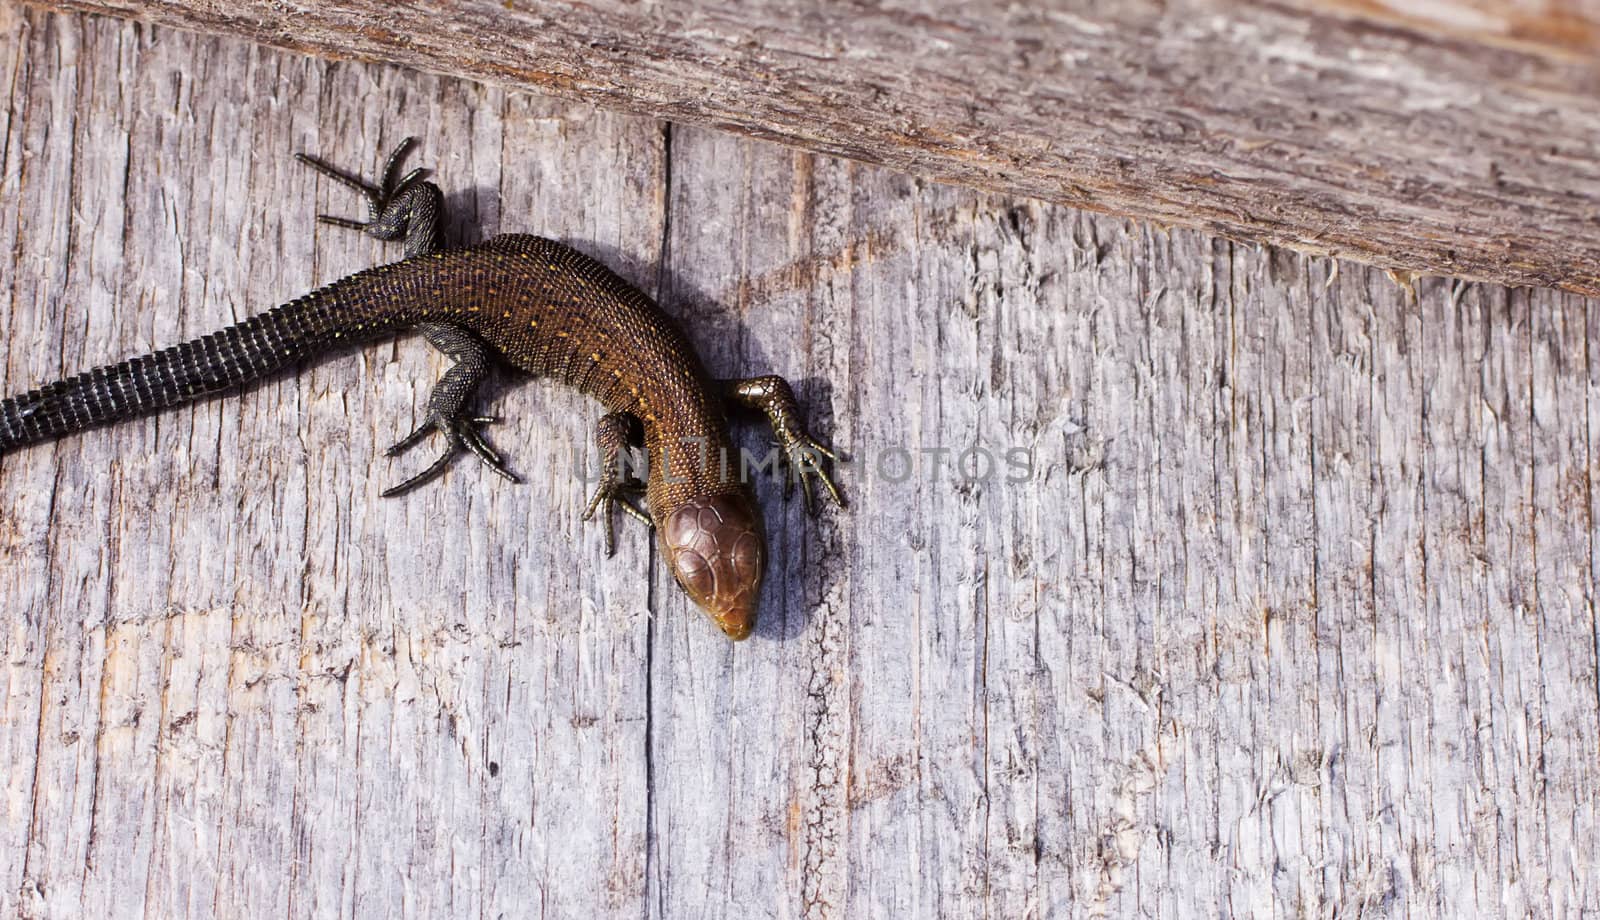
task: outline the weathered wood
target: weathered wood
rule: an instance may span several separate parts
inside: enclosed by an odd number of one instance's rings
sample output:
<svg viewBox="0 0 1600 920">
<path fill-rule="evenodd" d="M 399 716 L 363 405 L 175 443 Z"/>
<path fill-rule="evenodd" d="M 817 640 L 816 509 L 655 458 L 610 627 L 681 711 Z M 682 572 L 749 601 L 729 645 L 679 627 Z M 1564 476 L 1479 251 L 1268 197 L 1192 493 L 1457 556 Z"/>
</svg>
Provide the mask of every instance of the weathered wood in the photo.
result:
<svg viewBox="0 0 1600 920">
<path fill-rule="evenodd" d="M 482 0 L 408 5 L 400 15 L 387 0 L 280 2 L 276 0 L 47 0 L 51 5 L 124 15 L 334 56 L 383 60 L 741 132 L 948 181 L 1417 272 L 1600 293 L 1600 7 L 1553 2 L 1511 5 L 1469 0 L 1425 4 L 1323 0 L 1221 4 L 1206 0 L 1039 5 L 936 0 L 894 5 L 777 0 L 706 0 L 666 6 L 617 0 Z"/>
<path fill-rule="evenodd" d="M 1427 4 L 1402 0 L 1287 0 L 1289 5 L 1319 13 L 1339 13 L 1439 35 L 1464 39 L 1472 43 L 1510 47 L 1549 57 L 1563 57 L 1579 61 L 1600 54 L 1600 5 L 1591 0 L 1524 0 L 1510 3 L 1503 0 L 1431 0 Z"/>
<path fill-rule="evenodd" d="M 933 184 L 878 168 L 379 66 L 336 64 L 124 22 L 2 9 L 0 51 L 0 376 L 6 392 L 209 330 L 395 252 L 310 221 L 356 203 L 287 158 L 302 148 L 354 166 L 414 132 L 464 234 L 545 232 L 605 258 L 683 317 L 715 370 L 790 375 L 822 428 L 853 451 L 850 511 L 810 521 L 763 484 L 775 561 L 757 637 L 729 645 L 682 600 L 637 528 L 607 560 L 570 458 L 588 447 L 597 405 L 543 385 L 496 385 L 497 438 L 527 482 L 512 488 L 469 464 L 400 502 L 376 494 L 422 458 L 386 461 L 381 448 L 410 426 L 442 364 L 415 336 L 334 357 L 247 392 L 0 459 L 0 913 L 24 916 L 955 917 L 1580 916 L 1600 909 L 1600 774 L 1593 550 L 1600 310 L 1574 295 L 1422 280 L 1410 292 L 1378 271 Z M 998 475 L 964 482 L 925 450 L 994 450 Z M 1032 450 L 1033 478 L 1006 482 L 1007 448 Z M 923 474 L 898 481 L 895 448 L 912 450 Z"/>
</svg>

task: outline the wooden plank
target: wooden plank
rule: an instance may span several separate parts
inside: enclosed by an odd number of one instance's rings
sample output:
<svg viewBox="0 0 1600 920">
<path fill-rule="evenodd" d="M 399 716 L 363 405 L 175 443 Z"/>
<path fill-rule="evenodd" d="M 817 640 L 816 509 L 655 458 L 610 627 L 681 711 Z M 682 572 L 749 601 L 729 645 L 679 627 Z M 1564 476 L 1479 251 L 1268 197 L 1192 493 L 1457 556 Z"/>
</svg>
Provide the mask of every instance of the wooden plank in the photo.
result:
<svg viewBox="0 0 1600 920">
<path fill-rule="evenodd" d="M 1497 782 L 1486 770 L 1492 762 L 1492 746 L 1484 744 L 1493 724 L 1483 715 L 1496 693 L 1484 651 L 1491 629 L 1484 597 L 1487 551 L 1484 535 L 1484 487 L 1482 446 L 1488 414 L 1484 412 L 1482 358 L 1488 353 L 1482 292 L 1466 285 L 1452 285 L 1447 296 L 1421 299 L 1423 337 L 1420 375 L 1428 389 L 1424 442 L 1427 512 L 1423 525 L 1430 570 L 1456 576 L 1446 581 L 1430 578 L 1423 616 L 1438 653 L 1413 659 L 1425 688 L 1453 698 L 1452 704 L 1431 706 L 1430 728 L 1456 781 L 1436 786 L 1434 808 L 1444 815 L 1462 815 L 1499 807 L 1491 798 Z M 1500 828 L 1490 823 L 1443 821 L 1435 826 L 1438 880 L 1466 913 L 1483 914 L 1516 906 L 1504 904 L 1497 855 Z"/>
<path fill-rule="evenodd" d="M 369 167 L 396 137 L 414 133 L 449 198 L 459 239 L 512 230 L 553 234 L 604 258 L 682 317 L 717 373 L 779 372 L 797 381 L 818 427 L 850 450 L 850 510 L 811 520 L 762 482 L 774 558 L 757 636 L 733 646 L 687 605 L 641 530 L 625 526 L 615 559 L 579 518 L 587 495 L 572 458 L 589 447 L 596 406 L 570 393 L 502 377 L 488 395 L 521 487 L 461 463 L 438 485 L 393 503 L 376 494 L 422 457 L 385 462 L 380 451 L 410 425 L 443 365 L 414 336 L 334 356 L 242 393 L 0 459 L 0 912 L 25 916 L 945 916 L 1578 915 L 1600 909 L 1600 866 L 1586 841 L 1600 835 L 1592 450 L 1598 310 L 1579 297 L 1458 282 L 1395 283 L 1381 271 L 945 186 L 854 163 L 381 66 L 322 63 L 245 44 L 102 19 L 0 10 L 0 330 L 6 391 L 195 335 L 386 257 L 392 249 L 309 222 L 356 204 L 286 158 L 296 148 Z M 995 476 L 960 476 L 959 455 L 979 447 L 997 456 Z M 1010 479 L 1010 449 L 1032 457 L 1026 479 Z"/>
<path fill-rule="evenodd" d="M 705 0 L 667 10 L 620 0 L 482 0 L 408 7 L 401 20 L 384 0 L 284 4 L 270 0 L 45 0 L 53 6 L 123 15 L 333 56 L 383 60 L 741 132 L 948 181 L 1417 272 L 1600 292 L 1600 244 L 1596 233 L 1600 180 L 1593 140 L 1600 129 L 1600 9 L 1589 3 L 1495 4 L 1474 0 L 1426 4 L 1309 0 L 1219 5 L 1208 0 L 1074 4 L 1068 7 L 927 0 L 894 6 Z"/>
<path fill-rule="evenodd" d="M 383 463 L 380 449 L 408 428 L 441 365 L 415 347 L 387 346 L 349 355 L 225 400 L 6 460 L 12 494 L 50 498 L 23 470 L 61 471 L 52 515 L 10 516 L 6 576 L 26 599 L 27 643 L 51 650 L 48 677 L 29 667 L 33 691 L 7 695 L 13 706 L 44 708 L 6 736 L 41 744 L 31 787 L 41 804 L 9 827 L 44 914 L 78 904 L 108 914 L 319 913 L 512 912 L 536 894 L 551 912 L 588 912 L 598 891 L 615 916 L 642 911 L 648 728 L 644 660 L 648 544 L 635 534 L 607 567 L 595 532 L 574 525 L 584 499 L 568 474 L 571 449 L 587 447 L 591 412 L 577 397 L 525 389 L 509 395 L 501 439 L 550 447 L 517 453 L 527 487 L 491 492 L 470 467 L 411 504 L 378 502 L 376 491 L 425 458 Z M 15 83 L 18 130 L 10 169 L 26 181 L 13 202 L 42 203 L 36 194 L 71 196 L 58 210 L 16 210 L 22 235 L 57 233 L 86 244 L 70 262 L 42 258 L 31 243 L 18 247 L 17 292 L 8 388 L 202 331 L 394 254 L 358 235 L 311 231 L 317 210 L 346 213 L 358 205 L 287 158 L 298 147 L 368 168 L 405 130 L 428 136 L 430 160 L 452 175 L 450 201 L 459 219 L 497 230 L 503 201 L 547 232 L 606 246 L 612 263 L 654 264 L 660 240 L 663 161 L 653 125 L 389 71 L 319 65 L 250 47 L 71 19 L 12 16 L 23 37 L 6 47 L 15 67 L 44 69 Z M 117 76 L 124 66 L 146 78 L 125 96 Z M 121 462 L 150 457 L 130 479 L 115 474 Z M 7 864 L 7 892 L 23 891 L 19 866 Z M 263 108 L 275 94 L 319 103 Z M 539 522 L 498 536 L 493 521 Z M 504 144 L 527 153 L 502 170 Z M 543 743 L 552 729 L 572 743 Z"/>
<path fill-rule="evenodd" d="M 1404 0 L 1289 0 L 1291 5 L 1319 12 L 1336 12 L 1436 34 L 1463 38 L 1475 43 L 1513 47 L 1546 56 L 1580 59 L 1600 53 L 1600 6 L 1592 0 L 1529 0 L 1512 4 L 1498 0 L 1435 0 L 1426 4 L 1409 3 Z"/>
</svg>

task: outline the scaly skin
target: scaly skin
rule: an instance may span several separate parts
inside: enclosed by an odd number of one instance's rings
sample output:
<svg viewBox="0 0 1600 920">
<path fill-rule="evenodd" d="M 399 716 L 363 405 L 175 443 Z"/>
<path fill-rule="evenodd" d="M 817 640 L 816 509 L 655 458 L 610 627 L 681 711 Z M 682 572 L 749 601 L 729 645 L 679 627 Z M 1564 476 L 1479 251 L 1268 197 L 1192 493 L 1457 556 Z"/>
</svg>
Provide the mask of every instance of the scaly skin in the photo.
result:
<svg viewBox="0 0 1600 920">
<path fill-rule="evenodd" d="M 407 259 L 354 274 L 310 294 L 196 341 L 72 377 L 0 402 L 0 454 L 102 424 L 141 415 L 251 382 L 337 346 L 415 325 L 456 363 L 434 389 L 423 424 L 390 450 L 397 454 L 438 431 L 448 448 L 429 468 L 384 494 L 400 494 L 441 473 L 455 454 L 468 449 L 497 472 L 512 477 L 478 431 L 489 420 L 466 410 L 494 355 L 525 371 L 573 385 L 608 407 L 598 432 L 606 467 L 586 518 L 605 502 L 608 552 L 612 542 L 610 513 L 614 505 L 644 518 L 624 497 L 629 485 L 616 464 L 634 424 L 641 428 L 648 459 L 647 508 L 677 581 L 730 637 L 742 640 L 753 628 L 766 551 L 762 524 L 726 428 L 724 401 L 764 410 L 810 505 L 813 475 L 842 506 L 842 498 L 817 459 L 833 455 L 806 433 L 790 386 L 777 376 L 714 383 L 678 326 L 647 297 L 598 262 L 560 243 L 534 236 L 504 235 L 465 249 L 439 249 L 443 195 L 417 171 L 395 181 L 396 168 L 411 144 L 407 141 L 391 155 L 378 185 L 365 183 L 307 156 L 301 160 L 367 196 L 370 214 L 365 222 L 323 216 L 324 223 L 356 228 L 382 239 L 404 239 Z"/>
</svg>

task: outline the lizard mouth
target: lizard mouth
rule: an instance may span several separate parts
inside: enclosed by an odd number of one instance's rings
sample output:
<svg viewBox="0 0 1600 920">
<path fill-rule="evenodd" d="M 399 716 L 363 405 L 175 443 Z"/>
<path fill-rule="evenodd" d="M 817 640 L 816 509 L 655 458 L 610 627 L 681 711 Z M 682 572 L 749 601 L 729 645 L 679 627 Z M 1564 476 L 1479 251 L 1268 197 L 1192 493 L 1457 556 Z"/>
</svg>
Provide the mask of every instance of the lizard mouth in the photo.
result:
<svg viewBox="0 0 1600 920">
<path fill-rule="evenodd" d="M 741 606 L 721 611 L 708 611 L 720 629 L 732 640 L 738 641 L 748 638 L 754 629 L 756 617 L 752 606 Z"/>
</svg>

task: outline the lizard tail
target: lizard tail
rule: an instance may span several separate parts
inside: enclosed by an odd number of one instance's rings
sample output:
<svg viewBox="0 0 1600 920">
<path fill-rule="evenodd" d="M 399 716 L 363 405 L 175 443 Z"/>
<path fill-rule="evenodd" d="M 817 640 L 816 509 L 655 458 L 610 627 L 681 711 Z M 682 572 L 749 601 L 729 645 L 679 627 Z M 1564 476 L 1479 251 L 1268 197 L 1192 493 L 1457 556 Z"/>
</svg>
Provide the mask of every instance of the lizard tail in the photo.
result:
<svg viewBox="0 0 1600 920">
<path fill-rule="evenodd" d="M 0 455 L 21 446 L 54 439 L 98 425 L 143 415 L 260 379 L 279 369 L 325 349 L 345 331 L 338 322 L 338 283 L 201 338 L 146 355 L 78 374 L 0 402 Z M 376 332 L 388 323 L 365 323 L 360 328 L 365 332 Z"/>
</svg>

